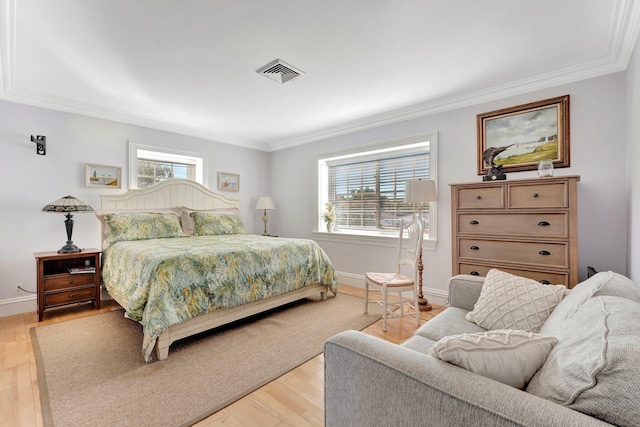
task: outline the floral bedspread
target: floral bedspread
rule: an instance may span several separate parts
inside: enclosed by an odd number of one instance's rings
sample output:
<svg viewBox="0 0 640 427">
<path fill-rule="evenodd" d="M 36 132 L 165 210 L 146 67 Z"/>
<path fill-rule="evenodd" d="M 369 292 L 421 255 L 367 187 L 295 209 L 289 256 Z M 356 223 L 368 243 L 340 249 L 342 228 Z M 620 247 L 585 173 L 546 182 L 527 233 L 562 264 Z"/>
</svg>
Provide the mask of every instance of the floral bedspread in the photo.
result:
<svg viewBox="0 0 640 427">
<path fill-rule="evenodd" d="M 311 240 L 263 237 L 249 234 L 188 237 L 116 242 L 103 252 L 102 281 L 108 291 L 123 302 L 127 317 L 142 323 L 144 331 L 142 351 L 144 359 L 148 361 L 158 336 L 171 326 L 210 311 L 229 308 L 279 295 L 313 284 L 325 284 L 335 295 L 338 285 L 337 276 L 329 259 L 321 247 Z"/>
</svg>

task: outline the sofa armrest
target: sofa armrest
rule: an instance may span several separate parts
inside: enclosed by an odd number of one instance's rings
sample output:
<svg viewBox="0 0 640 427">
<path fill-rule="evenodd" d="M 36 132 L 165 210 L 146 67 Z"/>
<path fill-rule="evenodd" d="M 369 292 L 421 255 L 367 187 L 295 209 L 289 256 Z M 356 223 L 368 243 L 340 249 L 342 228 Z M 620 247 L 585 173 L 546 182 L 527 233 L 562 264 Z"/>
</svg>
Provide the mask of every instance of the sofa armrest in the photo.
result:
<svg viewBox="0 0 640 427">
<path fill-rule="evenodd" d="M 452 307 L 457 307 L 472 311 L 477 300 L 478 300 L 485 278 L 483 277 L 468 275 L 456 275 L 450 279 L 449 286 L 449 305 Z"/>
<path fill-rule="evenodd" d="M 426 355 L 357 331 L 347 331 L 331 337 L 325 344 L 325 427 L 349 426 L 422 425 L 427 426 L 444 425 L 459 426 L 470 425 L 564 427 L 569 425 L 592 426 L 603 426 L 608 424 L 588 416 L 503 384 L 483 377 Z"/>
</svg>

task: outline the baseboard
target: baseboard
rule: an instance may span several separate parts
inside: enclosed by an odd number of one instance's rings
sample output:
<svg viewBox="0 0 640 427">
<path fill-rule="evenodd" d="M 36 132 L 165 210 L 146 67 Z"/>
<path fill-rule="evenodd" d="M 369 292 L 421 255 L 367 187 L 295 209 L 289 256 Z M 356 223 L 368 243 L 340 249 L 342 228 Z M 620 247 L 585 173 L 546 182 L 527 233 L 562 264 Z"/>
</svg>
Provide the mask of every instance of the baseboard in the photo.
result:
<svg viewBox="0 0 640 427">
<path fill-rule="evenodd" d="M 448 305 L 449 299 L 448 292 L 438 289 L 428 288 L 423 286 L 423 293 L 429 302 L 438 305 Z M 337 272 L 339 283 L 346 285 L 364 289 L 364 276 L 343 272 Z"/>
<path fill-rule="evenodd" d="M 0 317 L 4 317 L 21 314 L 37 311 L 37 295 L 28 295 L 19 297 L 2 300 L 0 300 Z"/>
</svg>

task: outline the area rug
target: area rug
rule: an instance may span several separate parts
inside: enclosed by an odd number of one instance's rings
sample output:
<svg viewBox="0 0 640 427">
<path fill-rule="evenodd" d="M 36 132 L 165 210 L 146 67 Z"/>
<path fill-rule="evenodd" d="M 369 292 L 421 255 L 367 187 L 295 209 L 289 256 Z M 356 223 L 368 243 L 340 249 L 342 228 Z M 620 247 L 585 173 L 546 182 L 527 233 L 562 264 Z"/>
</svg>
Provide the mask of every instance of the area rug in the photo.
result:
<svg viewBox="0 0 640 427">
<path fill-rule="evenodd" d="M 361 330 L 381 318 L 380 310 L 363 315 L 363 299 L 339 294 L 324 301 L 305 300 L 171 344 L 168 359 L 145 364 L 141 354 L 142 330 L 138 323 L 125 318 L 120 310 L 33 328 L 31 334 L 35 353 L 44 422 L 45 426 L 110 426 L 123 425 L 146 426 L 173 426 L 190 425 L 208 416 L 321 353 L 326 339 L 344 330 Z"/>
</svg>

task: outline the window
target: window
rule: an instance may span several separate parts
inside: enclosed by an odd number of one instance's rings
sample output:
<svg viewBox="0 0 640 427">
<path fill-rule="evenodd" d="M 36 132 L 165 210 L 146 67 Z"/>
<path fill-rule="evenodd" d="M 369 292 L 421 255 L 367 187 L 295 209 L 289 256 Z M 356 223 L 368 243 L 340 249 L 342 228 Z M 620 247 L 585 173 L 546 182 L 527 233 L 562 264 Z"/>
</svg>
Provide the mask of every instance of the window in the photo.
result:
<svg viewBox="0 0 640 427">
<path fill-rule="evenodd" d="M 144 188 L 167 179 L 176 178 L 180 178 L 192 180 L 204 185 L 205 180 L 204 161 L 206 156 L 202 154 L 143 145 L 134 143 L 130 143 L 130 188 Z"/>
<path fill-rule="evenodd" d="M 318 159 L 319 185 L 318 230 L 323 231 L 322 213 L 326 202 L 332 202 L 336 212 L 336 221 L 334 228 L 338 234 L 351 234 L 361 236 L 381 236 L 396 237 L 402 220 L 410 219 L 417 211 L 417 205 L 404 202 L 406 180 L 418 179 L 435 179 L 435 169 L 436 133 L 363 149 L 365 150 L 326 156 Z M 424 205 L 422 211 L 427 224 L 428 239 L 435 240 L 435 212 L 429 212 L 429 205 Z"/>
</svg>

